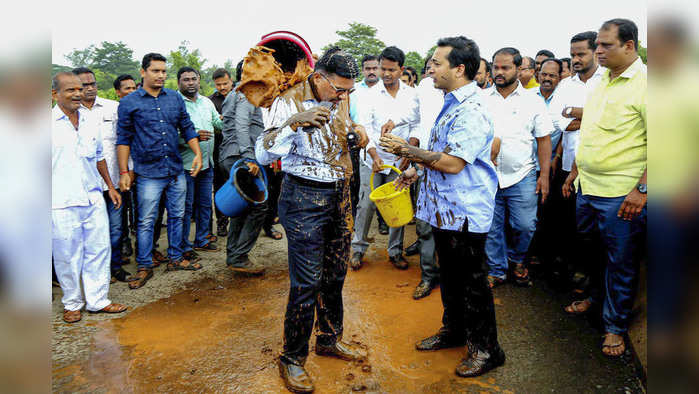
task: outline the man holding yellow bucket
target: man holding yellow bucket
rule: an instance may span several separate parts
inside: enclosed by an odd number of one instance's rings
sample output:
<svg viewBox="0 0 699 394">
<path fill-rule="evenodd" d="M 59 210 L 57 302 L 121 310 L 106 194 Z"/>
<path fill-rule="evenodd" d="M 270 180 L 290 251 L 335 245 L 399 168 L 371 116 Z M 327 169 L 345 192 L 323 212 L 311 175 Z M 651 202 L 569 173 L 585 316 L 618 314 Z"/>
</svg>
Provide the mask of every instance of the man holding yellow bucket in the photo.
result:
<svg viewBox="0 0 699 394">
<path fill-rule="evenodd" d="M 414 146 L 399 137 L 389 134 L 382 136 L 379 144 L 386 150 L 424 166 L 426 173 L 420 189 L 417 205 L 417 218 L 432 224 L 440 265 L 441 293 L 444 312 L 442 320 L 443 326 L 436 334 L 417 343 L 416 347 L 420 352 L 467 345 L 468 354 L 456 368 L 456 374 L 463 377 L 478 376 L 505 363 L 505 355 L 498 343 L 493 298 L 487 282 L 487 268 L 485 254 L 485 242 L 493 219 L 494 203 L 498 183 L 496 171 L 489 157 L 493 138 L 493 123 L 478 93 L 478 86 L 473 80 L 480 65 L 480 55 L 478 47 L 474 41 L 461 36 L 439 39 L 429 73 L 434 80 L 434 85 L 445 92 L 444 104 L 432 130 L 427 151 Z M 417 179 L 417 171 L 411 167 L 396 180 L 397 188 L 407 187 Z"/>
</svg>

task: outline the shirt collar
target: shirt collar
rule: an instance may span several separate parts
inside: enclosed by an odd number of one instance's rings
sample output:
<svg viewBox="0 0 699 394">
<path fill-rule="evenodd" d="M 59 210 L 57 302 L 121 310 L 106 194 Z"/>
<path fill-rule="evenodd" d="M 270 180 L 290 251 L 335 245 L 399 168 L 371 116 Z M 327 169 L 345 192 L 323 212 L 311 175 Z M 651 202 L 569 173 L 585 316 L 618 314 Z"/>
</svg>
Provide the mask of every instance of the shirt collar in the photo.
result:
<svg viewBox="0 0 699 394">
<path fill-rule="evenodd" d="M 193 100 L 187 97 L 178 90 L 178 94 L 186 101 L 196 104 L 200 101 L 201 97 L 200 93 L 197 93 L 196 98 L 196 100 Z"/>
<path fill-rule="evenodd" d="M 399 91 L 405 89 L 410 87 L 400 80 L 399 81 Z M 385 85 L 382 79 L 381 84 L 381 92 L 385 92 L 388 93 Z"/>
<path fill-rule="evenodd" d="M 519 80 L 516 80 L 517 86 L 513 92 L 507 97 L 509 97 L 513 95 L 522 95 L 525 91 L 526 93 L 526 88 L 521 84 Z M 502 95 L 497 91 L 497 87 L 494 85 L 490 88 L 491 90 L 490 95 L 496 95 L 496 94 L 502 97 Z"/>
<path fill-rule="evenodd" d="M 143 89 L 143 87 L 138 87 L 140 88 L 135 91 L 142 97 L 143 97 L 150 94 Z M 166 88 L 162 88 L 159 95 L 165 95 L 167 94 L 167 90 Z"/>
<path fill-rule="evenodd" d="M 98 96 L 97 96 L 93 105 L 93 108 L 98 107 L 104 107 L 104 103 L 102 98 Z M 81 102 L 80 108 L 89 111 L 93 109 L 88 108 Z"/>
<path fill-rule="evenodd" d="M 588 81 L 588 82 L 594 78 L 596 77 L 600 77 L 605 74 L 606 68 L 603 67 L 597 64 L 597 68 L 593 74 Z M 571 81 L 578 82 L 584 84 L 586 83 L 582 81 L 579 76 L 579 73 L 576 73 L 576 74 L 570 77 Z"/>
<path fill-rule="evenodd" d="M 53 108 L 52 111 L 52 118 L 56 121 L 64 119 L 62 118 L 68 119 L 68 117 L 59 106 L 57 103 Z M 80 114 L 81 110 L 84 110 L 82 106 L 78 109 L 78 117 L 80 120 Z"/>
<path fill-rule="evenodd" d="M 473 81 L 447 94 L 446 96 L 452 95 L 459 103 L 461 103 L 468 98 L 475 94 L 476 94 L 476 89 L 479 89 L 475 81 Z"/>
<path fill-rule="evenodd" d="M 642 69 L 643 65 L 640 55 L 620 76 L 626 78 L 630 79 L 631 78 L 638 72 Z"/>
</svg>

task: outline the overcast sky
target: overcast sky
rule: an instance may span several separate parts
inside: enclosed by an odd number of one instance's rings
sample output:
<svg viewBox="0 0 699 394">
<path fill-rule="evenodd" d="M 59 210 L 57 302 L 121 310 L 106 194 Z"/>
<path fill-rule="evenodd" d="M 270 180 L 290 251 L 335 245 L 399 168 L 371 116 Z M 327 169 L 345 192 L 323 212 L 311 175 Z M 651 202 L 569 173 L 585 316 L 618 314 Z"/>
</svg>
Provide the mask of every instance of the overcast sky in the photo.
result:
<svg viewBox="0 0 699 394">
<path fill-rule="evenodd" d="M 222 64 L 227 59 L 240 60 L 262 35 L 278 30 L 289 30 L 301 35 L 318 54 L 323 46 L 340 39 L 334 32 L 347 29 L 350 22 L 359 22 L 378 28 L 377 37 L 387 45 L 396 45 L 405 52 L 416 51 L 422 55 L 442 36 L 464 35 L 477 41 L 483 57 L 489 58 L 496 49 L 506 46 L 517 47 L 524 55 L 533 56 L 540 49 L 551 49 L 557 57 L 569 57 L 569 39 L 576 33 L 589 30 L 597 31 L 603 21 L 617 17 L 631 19 L 638 25 L 640 42 L 646 43 L 647 6 L 645 1 L 615 0 L 557 1 L 421 1 L 422 8 L 412 1 L 401 2 L 368 0 L 342 1 L 295 1 L 233 0 L 225 3 L 196 0 L 184 2 L 109 2 L 109 9 L 100 4 L 90 19 L 90 2 L 56 11 L 52 18 L 52 63 L 67 65 L 64 54 L 104 41 L 122 41 L 134 50 L 137 61 L 147 52 L 160 52 L 164 54 L 176 48 L 182 40 L 188 40 L 193 48 L 198 48 L 208 61 L 205 65 Z"/>
</svg>

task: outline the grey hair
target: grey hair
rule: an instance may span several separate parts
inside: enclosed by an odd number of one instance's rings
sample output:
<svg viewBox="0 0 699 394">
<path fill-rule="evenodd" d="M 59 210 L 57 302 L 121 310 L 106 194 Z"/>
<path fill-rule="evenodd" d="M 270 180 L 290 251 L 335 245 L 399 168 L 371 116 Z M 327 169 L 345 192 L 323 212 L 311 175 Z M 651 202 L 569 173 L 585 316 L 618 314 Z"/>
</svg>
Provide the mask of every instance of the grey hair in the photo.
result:
<svg viewBox="0 0 699 394">
<path fill-rule="evenodd" d="M 60 83 L 60 77 L 66 77 L 70 76 L 72 77 L 76 75 L 71 72 L 67 72 L 66 71 L 62 72 L 59 72 L 54 75 L 52 79 L 52 83 L 51 85 L 53 90 L 59 91 Z"/>
</svg>

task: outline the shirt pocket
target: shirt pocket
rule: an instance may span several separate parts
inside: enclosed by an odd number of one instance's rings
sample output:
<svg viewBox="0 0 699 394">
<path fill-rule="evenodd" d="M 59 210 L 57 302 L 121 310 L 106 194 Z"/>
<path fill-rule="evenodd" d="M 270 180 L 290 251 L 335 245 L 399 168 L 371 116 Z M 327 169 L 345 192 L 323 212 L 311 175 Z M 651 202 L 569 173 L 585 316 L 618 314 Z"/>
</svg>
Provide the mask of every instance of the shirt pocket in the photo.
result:
<svg viewBox="0 0 699 394">
<path fill-rule="evenodd" d="M 162 142 L 158 141 L 153 144 L 153 145 L 146 147 L 141 151 L 139 155 L 142 162 L 147 163 L 152 163 L 157 161 L 163 157 L 164 155 L 162 146 Z"/>
<path fill-rule="evenodd" d="M 625 111 L 624 104 L 616 101 L 608 101 L 604 106 L 601 112 L 600 117 L 597 123 L 599 127 L 605 130 L 612 130 L 617 128 L 623 121 L 624 111 Z"/>
<path fill-rule="evenodd" d="M 97 140 L 95 136 L 89 136 L 80 139 L 78 147 L 78 154 L 83 157 L 90 159 L 95 158 L 96 154 L 97 146 Z"/>
</svg>

